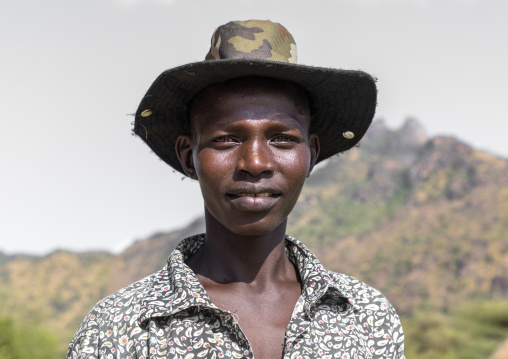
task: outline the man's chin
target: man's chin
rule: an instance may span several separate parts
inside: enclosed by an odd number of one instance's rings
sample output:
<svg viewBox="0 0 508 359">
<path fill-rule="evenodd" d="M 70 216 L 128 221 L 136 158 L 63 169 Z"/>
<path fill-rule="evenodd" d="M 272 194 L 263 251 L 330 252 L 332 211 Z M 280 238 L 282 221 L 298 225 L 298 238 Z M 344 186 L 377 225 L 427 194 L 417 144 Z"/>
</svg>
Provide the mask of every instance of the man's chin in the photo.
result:
<svg viewBox="0 0 508 359">
<path fill-rule="evenodd" d="M 228 232 L 237 236 L 254 237 L 269 235 L 270 233 L 285 234 L 287 222 L 287 218 L 273 218 L 270 213 L 259 213 L 251 212 L 244 216 L 231 216 L 232 218 L 222 218 L 222 220 L 217 220 L 209 211 L 207 214 L 207 232 L 209 231 L 216 232 L 216 230 Z"/>
</svg>

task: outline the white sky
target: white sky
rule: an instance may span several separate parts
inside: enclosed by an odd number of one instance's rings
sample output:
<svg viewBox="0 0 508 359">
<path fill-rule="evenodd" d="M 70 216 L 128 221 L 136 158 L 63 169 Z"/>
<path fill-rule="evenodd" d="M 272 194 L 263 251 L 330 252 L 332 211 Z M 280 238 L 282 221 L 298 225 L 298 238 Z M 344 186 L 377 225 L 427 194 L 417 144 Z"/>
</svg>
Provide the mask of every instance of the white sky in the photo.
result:
<svg viewBox="0 0 508 359">
<path fill-rule="evenodd" d="M 9 253 L 18 252 L 44 254 L 56 248 L 78 250 L 120 248 L 134 238 L 141 238 L 155 231 L 180 227 L 203 212 L 198 185 L 182 178 L 155 157 L 141 140 L 130 135 L 132 117 L 126 115 L 135 111 L 140 100 L 156 76 L 165 69 L 189 62 L 202 60 L 208 50 L 211 34 L 216 27 L 231 20 L 257 18 L 281 22 L 294 36 L 298 45 L 300 64 L 364 70 L 378 77 L 379 92 L 377 118 L 383 118 L 390 127 L 398 127 L 409 115 L 419 119 L 430 135 L 453 135 L 473 145 L 508 158 L 508 120 L 505 108 L 508 101 L 508 2 L 504 0 L 313 0 L 257 0 L 81 0 L 2 0 L 0 4 L 0 103 L 1 119 L 0 142 L 0 250 Z"/>
</svg>

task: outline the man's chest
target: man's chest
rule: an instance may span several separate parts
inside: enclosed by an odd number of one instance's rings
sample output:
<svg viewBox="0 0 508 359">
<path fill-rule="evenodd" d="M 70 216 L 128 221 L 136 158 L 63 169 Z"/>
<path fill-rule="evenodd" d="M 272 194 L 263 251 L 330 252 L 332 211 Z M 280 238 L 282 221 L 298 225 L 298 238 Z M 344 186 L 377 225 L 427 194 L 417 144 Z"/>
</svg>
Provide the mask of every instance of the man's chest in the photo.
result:
<svg viewBox="0 0 508 359">
<path fill-rule="evenodd" d="M 301 291 L 299 284 L 296 282 L 294 288 L 285 288 L 271 295 L 237 295 L 225 297 L 216 296 L 214 302 L 218 306 L 231 314 L 237 323 L 239 330 L 241 330 L 247 339 L 253 353 L 256 359 L 265 359 L 282 358 L 284 349 L 286 331 Z"/>
<path fill-rule="evenodd" d="M 383 351 L 388 349 L 388 340 L 381 338 L 366 326 L 351 312 L 342 312 L 339 306 L 319 303 L 310 319 L 304 315 L 293 315 L 286 326 L 282 340 L 283 348 L 279 345 L 274 352 L 269 347 L 276 342 L 267 336 L 260 335 L 254 345 L 243 328 L 236 319 L 237 315 L 218 310 L 192 310 L 181 312 L 169 318 L 160 318 L 151 323 L 147 343 L 149 347 L 150 358 L 180 357 L 188 359 L 193 358 L 258 358 L 266 357 L 277 358 L 377 358 L 376 351 L 381 355 Z M 272 332 L 262 324 L 255 329 L 265 333 Z"/>
</svg>

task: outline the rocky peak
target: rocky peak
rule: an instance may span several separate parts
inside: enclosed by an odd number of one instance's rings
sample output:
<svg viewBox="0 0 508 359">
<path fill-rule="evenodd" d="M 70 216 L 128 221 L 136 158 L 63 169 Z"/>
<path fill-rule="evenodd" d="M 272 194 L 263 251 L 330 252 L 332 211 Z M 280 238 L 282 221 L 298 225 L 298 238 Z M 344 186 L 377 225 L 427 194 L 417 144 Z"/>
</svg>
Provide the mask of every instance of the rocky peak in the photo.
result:
<svg viewBox="0 0 508 359">
<path fill-rule="evenodd" d="M 426 132 L 419 122 L 415 119 L 410 117 L 411 118 L 407 118 L 403 125 L 397 132 L 400 136 L 409 140 L 413 143 L 421 145 L 425 144 L 429 140 Z"/>
<path fill-rule="evenodd" d="M 361 143 L 361 148 L 370 152 L 389 156 L 396 160 L 408 165 L 414 161 L 419 151 L 423 148 L 424 144 L 428 141 L 428 137 L 425 131 L 418 121 L 413 118 L 408 118 L 401 128 L 394 130 L 388 129 L 382 120 L 378 120 L 373 123 L 362 140 Z"/>
</svg>

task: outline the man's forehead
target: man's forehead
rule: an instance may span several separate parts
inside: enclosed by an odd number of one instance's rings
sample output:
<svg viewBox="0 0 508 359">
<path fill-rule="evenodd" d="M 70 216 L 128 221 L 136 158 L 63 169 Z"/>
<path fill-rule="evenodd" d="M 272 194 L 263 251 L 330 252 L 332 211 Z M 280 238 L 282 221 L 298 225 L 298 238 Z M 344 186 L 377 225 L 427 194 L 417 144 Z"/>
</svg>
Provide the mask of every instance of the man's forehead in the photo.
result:
<svg viewBox="0 0 508 359">
<path fill-rule="evenodd" d="M 210 101 L 213 103 L 220 102 L 224 96 L 238 96 L 255 95 L 257 93 L 282 93 L 291 98 L 293 98 L 299 102 L 302 100 L 307 100 L 307 92 L 295 84 L 287 81 L 272 78 L 262 77 L 244 77 L 223 82 L 215 83 L 201 91 L 192 101 L 191 106 L 195 105 L 198 102 L 206 100 Z"/>
<path fill-rule="evenodd" d="M 276 79 L 257 77 L 250 77 L 236 79 L 211 85 L 195 97 L 191 105 L 190 114 L 191 127 L 195 130 L 196 126 L 200 127 L 198 118 L 206 117 L 207 121 L 219 122 L 231 122 L 230 115 L 234 113 L 240 119 L 283 118 L 290 119 L 294 116 L 296 126 L 302 117 L 307 123 L 310 118 L 310 110 L 306 92 L 293 83 Z"/>
</svg>

